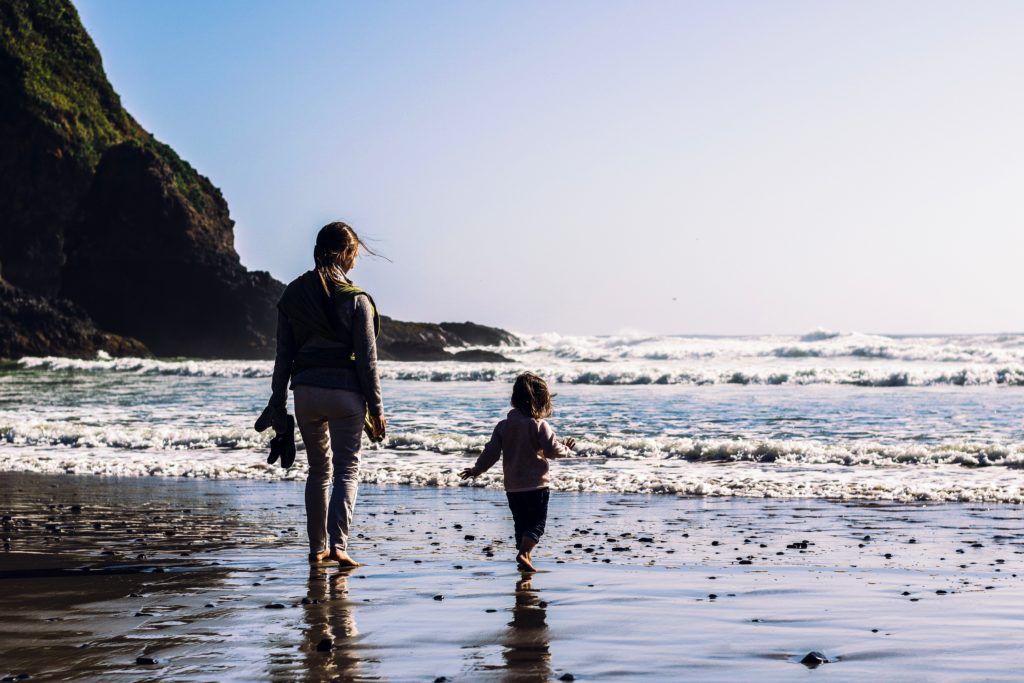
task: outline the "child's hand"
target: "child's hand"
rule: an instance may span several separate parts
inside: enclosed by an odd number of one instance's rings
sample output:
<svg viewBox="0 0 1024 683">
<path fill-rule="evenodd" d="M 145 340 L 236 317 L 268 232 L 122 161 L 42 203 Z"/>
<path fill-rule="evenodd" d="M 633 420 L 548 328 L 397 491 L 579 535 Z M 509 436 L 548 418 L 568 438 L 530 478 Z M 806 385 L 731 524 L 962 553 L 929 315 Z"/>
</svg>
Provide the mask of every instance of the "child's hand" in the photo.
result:
<svg viewBox="0 0 1024 683">
<path fill-rule="evenodd" d="M 476 472 L 474 468 L 467 468 L 459 473 L 459 477 L 464 480 L 469 478 L 476 477 L 478 473 Z"/>
<path fill-rule="evenodd" d="M 569 449 L 574 449 L 576 444 L 576 440 L 570 437 L 570 438 L 563 439 L 562 443 Z"/>
</svg>

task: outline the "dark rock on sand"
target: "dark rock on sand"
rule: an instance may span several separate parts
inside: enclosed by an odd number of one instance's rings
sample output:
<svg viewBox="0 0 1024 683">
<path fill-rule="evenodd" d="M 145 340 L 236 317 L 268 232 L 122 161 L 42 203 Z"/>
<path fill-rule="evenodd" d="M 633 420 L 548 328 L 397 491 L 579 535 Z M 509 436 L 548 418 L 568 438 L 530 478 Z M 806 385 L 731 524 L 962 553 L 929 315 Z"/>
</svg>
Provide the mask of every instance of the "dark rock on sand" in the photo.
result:
<svg viewBox="0 0 1024 683">
<path fill-rule="evenodd" d="M 440 594 L 438 594 L 433 596 L 433 600 L 438 601 L 442 601 L 444 598 L 444 596 Z"/>
<path fill-rule="evenodd" d="M 18 358 L 26 356 L 55 356 L 93 358 L 101 351 L 116 357 L 126 356 L 147 357 L 151 355 L 143 343 L 136 339 L 102 331 L 82 308 L 65 299 L 32 294 L 0 280 L 0 328 L 5 331 L 0 337 L 0 358 Z"/>
<path fill-rule="evenodd" d="M 561 676 L 557 679 L 561 681 L 570 682 L 575 681 L 575 676 L 570 673 L 566 673 Z"/>
<path fill-rule="evenodd" d="M 805 655 L 799 662 L 810 668 L 815 668 L 820 665 L 825 663 L 829 663 L 830 660 L 821 653 L 816 651 L 812 651 Z"/>
<path fill-rule="evenodd" d="M 159 659 L 154 657 L 146 656 L 140 656 L 136 658 L 136 665 L 157 665 L 161 663 Z"/>
<path fill-rule="evenodd" d="M 269 604 L 265 605 L 265 608 L 270 609 L 283 609 L 287 606 L 279 602 L 269 603 Z"/>
</svg>

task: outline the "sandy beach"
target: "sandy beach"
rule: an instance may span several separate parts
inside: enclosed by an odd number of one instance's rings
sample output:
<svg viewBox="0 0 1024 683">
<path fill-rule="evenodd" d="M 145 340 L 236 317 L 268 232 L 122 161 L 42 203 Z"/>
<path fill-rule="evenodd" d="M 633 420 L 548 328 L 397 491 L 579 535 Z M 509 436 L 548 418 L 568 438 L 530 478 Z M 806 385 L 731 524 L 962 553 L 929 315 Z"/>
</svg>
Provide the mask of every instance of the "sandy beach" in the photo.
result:
<svg viewBox="0 0 1024 683">
<path fill-rule="evenodd" d="M 553 494 L 549 531 L 538 552 L 539 574 L 523 578 L 512 563 L 511 530 L 503 494 L 494 490 L 363 486 L 351 552 L 366 565 L 346 572 L 328 564 L 311 568 L 306 563 L 300 483 L 284 482 L 56 476 L 4 472 L 2 494 L 4 552 L 0 556 L 0 658 L 5 678 L 28 674 L 35 680 L 664 680 L 802 680 L 1018 680 L 1019 666 L 1011 646 L 1019 631 L 1024 588 L 1018 574 L 1024 529 L 1016 506 L 955 504 L 921 505 L 738 498 L 716 499 L 582 493 Z M 799 662 L 812 651 L 830 660 L 813 669 Z"/>
</svg>

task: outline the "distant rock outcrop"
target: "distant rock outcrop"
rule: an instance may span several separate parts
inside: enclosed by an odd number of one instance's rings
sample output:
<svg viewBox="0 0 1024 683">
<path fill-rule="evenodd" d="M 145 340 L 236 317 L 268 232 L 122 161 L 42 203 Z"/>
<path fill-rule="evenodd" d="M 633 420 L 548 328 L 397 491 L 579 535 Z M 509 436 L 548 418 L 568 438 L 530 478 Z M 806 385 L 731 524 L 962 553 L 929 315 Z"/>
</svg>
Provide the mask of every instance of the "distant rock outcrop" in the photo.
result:
<svg viewBox="0 0 1024 683">
<path fill-rule="evenodd" d="M 382 316 L 382 335 L 378 343 L 378 352 L 381 359 L 420 361 L 460 360 L 466 362 L 508 362 L 509 359 L 494 351 L 469 350 L 453 352 L 447 348 L 471 346 L 518 346 L 523 343 L 519 338 L 501 329 L 470 323 L 445 323 L 437 324 L 401 322 Z"/>
<path fill-rule="evenodd" d="M 265 272 L 246 270 L 234 249 L 233 223 L 221 191 L 167 146 L 157 141 L 126 112 L 104 73 L 101 58 L 69 0 L 1 0 L 0 5 L 0 215 L 0 276 L 12 285 L 3 294 L 5 335 L 20 341 L 0 347 L 0 357 L 44 352 L 78 356 L 101 350 L 119 354 L 128 349 L 146 353 L 140 342 L 157 354 L 208 357 L 270 358 L 274 353 L 275 306 L 284 286 Z M 382 359 L 437 360 L 457 357 L 445 348 L 519 343 L 505 331 L 467 323 L 423 324 L 386 320 L 379 344 Z M 475 351 L 461 359 L 500 360 L 502 356 Z"/>
</svg>

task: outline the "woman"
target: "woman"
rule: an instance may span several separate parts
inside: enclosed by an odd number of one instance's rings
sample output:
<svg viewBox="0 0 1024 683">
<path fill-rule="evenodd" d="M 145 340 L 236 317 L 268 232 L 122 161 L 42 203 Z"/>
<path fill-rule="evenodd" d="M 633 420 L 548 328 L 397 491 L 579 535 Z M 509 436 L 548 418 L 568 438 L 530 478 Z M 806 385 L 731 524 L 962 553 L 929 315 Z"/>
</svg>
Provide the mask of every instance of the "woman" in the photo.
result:
<svg viewBox="0 0 1024 683">
<path fill-rule="evenodd" d="M 352 283 L 347 274 L 354 268 L 361 247 L 372 253 L 349 225 L 335 221 L 319 230 L 314 251 L 315 268 L 289 283 L 278 305 L 277 349 L 272 382 L 272 396 L 264 413 L 276 428 L 287 421 L 287 388 L 289 377 L 294 394 L 295 415 L 306 449 L 308 468 L 305 497 L 311 563 L 332 559 L 344 566 L 359 566 L 346 550 L 356 497 L 363 425 L 373 440 L 383 439 L 386 426 L 376 362 L 376 336 L 379 332 L 379 317 L 371 297 Z"/>
</svg>

